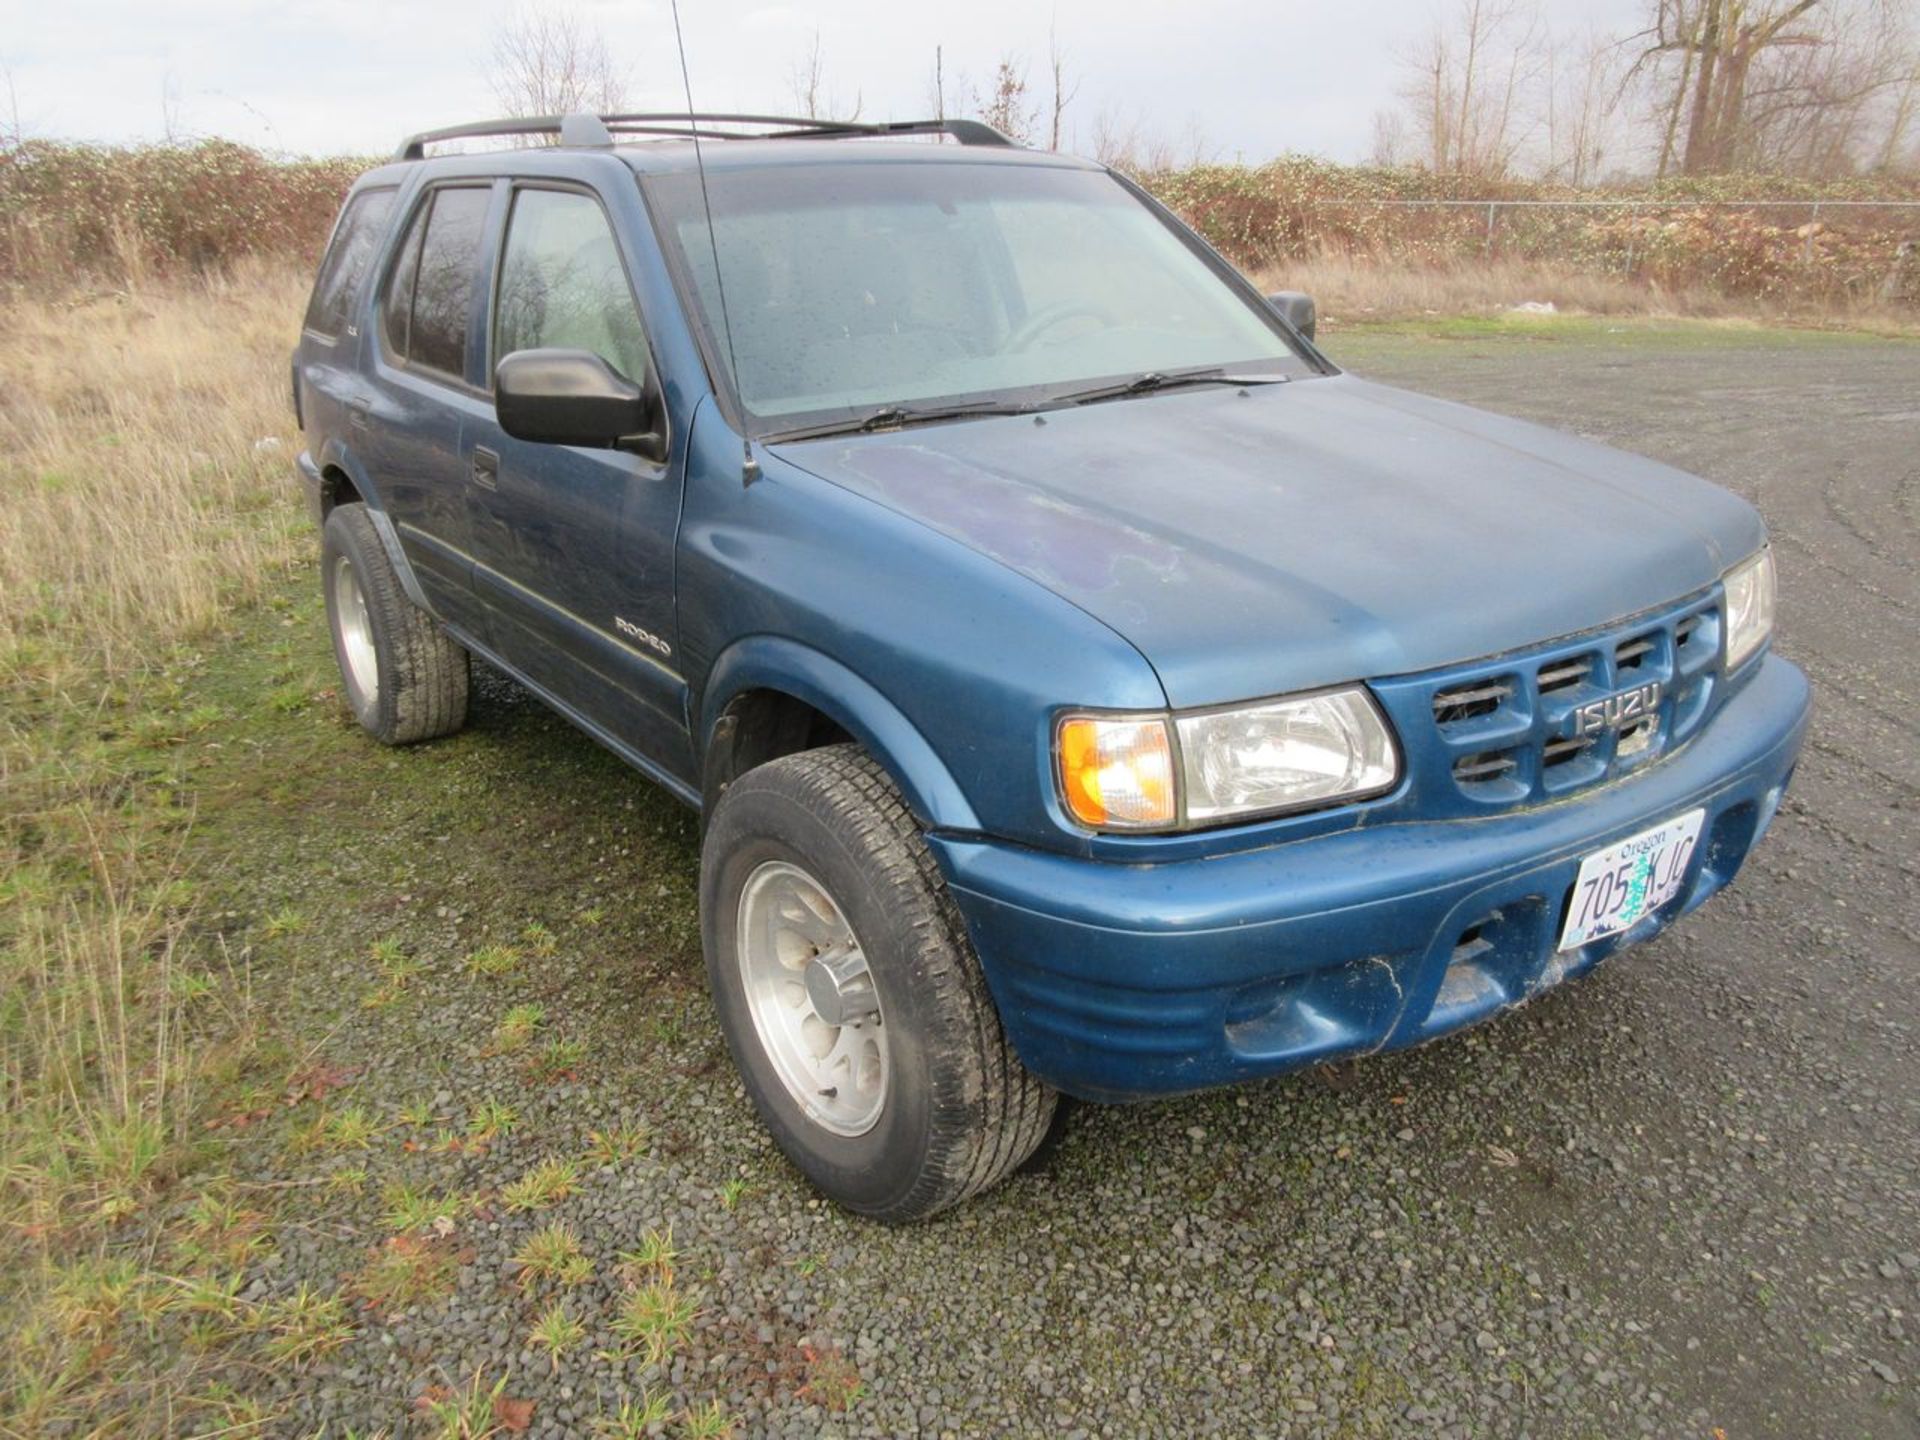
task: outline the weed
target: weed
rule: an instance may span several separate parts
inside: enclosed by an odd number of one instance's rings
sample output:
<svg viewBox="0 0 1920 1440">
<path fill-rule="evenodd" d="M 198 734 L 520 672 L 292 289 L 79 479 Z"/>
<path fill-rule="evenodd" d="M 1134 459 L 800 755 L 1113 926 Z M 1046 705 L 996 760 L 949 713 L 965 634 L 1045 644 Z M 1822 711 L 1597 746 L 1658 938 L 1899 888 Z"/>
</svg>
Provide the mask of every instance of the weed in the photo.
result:
<svg viewBox="0 0 1920 1440">
<path fill-rule="evenodd" d="M 458 1388 L 434 1386 L 416 1400 L 416 1410 L 431 1427 L 436 1440 L 490 1440 L 505 1428 L 500 1419 L 500 1406 L 509 1378 L 504 1375 L 490 1386 L 486 1384 L 483 1370 L 477 1368 L 469 1382 Z"/>
<path fill-rule="evenodd" d="M 566 1311 L 564 1302 L 556 1301 L 549 1305 L 532 1326 L 529 1335 L 529 1344 L 545 1347 L 550 1354 L 553 1370 L 558 1371 L 562 1355 L 583 1340 L 586 1333 L 584 1325 Z"/>
<path fill-rule="evenodd" d="M 643 1127 L 617 1127 L 608 1131 L 590 1130 L 585 1160 L 589 1164 L 598 1167 L 608 1166 L 633 1158 L 645 1148 L 648 1134 Z"/>
<path fill-rule="evenodd" d="M 607 1440 L 641 1440 L 666 1423 L 671 1414 L 671 1405 L 665 1397 L 657 1397 L 643 1391 L 638 1399 L 625 1399 L 616 1413 L 595 1418 L 593 1432 Z"/>
<path fill-rule="evenodd" d="M 627 1284 L 634 1285 L 651 1276 L 671 1280 L 675 1263 L 679 1257 L 673 1243 L 671 1226 L 663 1230 L 650 1228 L 645 1231 L 638 1246 L 619 1255 L 617 1261 L 620 1272 Z"/>
<path fill-rule="evenodd" d="M 495 1029 L 492 1048 L 499 1053 L 512 1053 L 522 1049 L 528 1044 L 545 1019 L 544 1007 L 535 1002 L 512 1006 Z"/>
<path fill-rule="evenodd" d="M 736 1209 L 742 1199 L 752 1192 L 754 1188 L 745 1178 L 733 1177 L 723 1182 L 718 1193 L 723 1208 L 730 1212 Z"/>
<path fill-rule="evenodd" d="M 230 1269 L 246 1264 L 267 1242 L 263 1215 L 245 1205 L 224 1187 L 209 1186 L 191 1203 L 177 1246 L 182 1258 L 195 1267 Z"/>
<path fill-rule="evenodd" d="M 513 971 L 519 965 L 520 955 L 517 949 L 509 946 L 493 944 L 485 946 L 470 953 L 463 963 L 463 968 L 473 977 L 497 978 Z"/>
<path fill-rule="evenodd" d="M 438 1222 L 454 1220 L 464 1206 L 459 1196 L 440 1196 L 431 1194 L 404 1183 L 394 1182 L 384 1188 L 382 1198 L 386 1208 L 382 1219 L 388 1228 L 402 1234 L 438 1227 Z"/>
<path fill-rule="evenodd" d="M 271 940 L 283 938 L 299 933 L 305 925 L 304 915 L 296 909 L 284 907 L 269 914 L 262 923 L 262 937 Z"/>
<path fill-rule="evenodd" d="M 700 1406 L 687 1408 L 682 1417 L 683 1434 L 690 1440 L 729 1440 L 735 1433 L 736 1417 L 727 1412 L 720 1400 L 713 1399 Z"/>
<path fill-rule="evenodd" d="M 328 1175 L 325 1188 L 329 1193 L 345 1195 L 358 1195 L 364 1190 L 368 1173 L 364 1165 L 337 1169 Z"/>
<path fill-rule="evenodd" d="M 332 1115 L 326 1123 L 324 1142 L 328 1148 L 341 1151 L 366 1148 L 376 1133 L 376 1126 L 362 1107 L 352 1106 Z"/>
<path fill-rule="evenodd" d="M 398 1122 L 413 1128 L 423 1128 L 432 1122 L 432 1103 L 426 1099 L 407 1103 L 397 1113 Z"/>
<path fill-rule="evenodd" d="M 354 1330 L 346 1318 L 344 1303 L 337 1297 L 316 1295 L 304 1281 L 292 1296 L 263 1303 L 255 1313 L 253 1328 L 266 1335 L 265 1353 L 270 1360 L 303 1365 L 344 1345 Z"/>
<path fill-rule="evenodd" d="M 550 1081 L 573 1075 L 588 1056 L 588 1046 L 580 1039 L 557 1039 L 545 1045 L 537 1058 L 529 1067 L 535 1079 Z"/>
<path fill-rule="evenodd" d="M 407 955 L 399 941 L 388 938 L 375 941 L 369 948 L 369 954 L 381 972 L 383 983 L 365 997 L 363 1004 L 370 1008 L 376 1008 L 393 1003 L 409 990 L 412 982 L 423 969 L 421 962 Z"/>
<path fill-rule="evenodd" d="M 545 1208 L 563 1199 L 573 1191 L 578 1179 L 578 1165 L 570 1160 L 546 1160 L 501 1190 L 501 1200 L 511 1211 L 524 1211 Z"/>
<path fill-rule="evenodd" d="M 807 1367 L 807 1378 L 797 1393 L 803 1398 L 821 1405 L 830 1412 L 844 1412 L 866 1393 L 865 1383 L 851 1361 L 832 1347 L 819 1349 L 809 1346 L 802 1351 Z"/>
<path fill-rule="evenodd" d="M 523 1288 L 540 1279 L 553 1279 L 569 1286 L 583 1283 L 591 1274 L 591 1261 L 583 1254 L 575 1230 L 563 1223 L 557 1222 L 543 1227 L 528 1238 L 512 1258 L 520 1267 L 518 1278 Z"/>
<path fill-rule="evenodd" d="M 61 1331 L 69 1335 L 107 1336 L 116 1326 L 146 1280 L 138 1264 L 124 1257 L 88 1257 L 81 1259 L 57 1271 L 45 1309 Z"/>
<path fill-rule="evenodd" d="M 613 1330 L 629 1348 L 644 1349 L 649 1364 L 660 1364 L 684 1344 L 698 1311 L 693 1301 L 677 1290 L 671 1277 L 647 1281 L 626 1293 L 612 1324 Z"/>
<path fill-rule="evenodd" d="M 558 949 L 558 939 L 554 932 L 541 922 L 535 921 L 528 924 L 523 931 L 521 937 L 529 952 L 538 957 L 551 957 Z"/>
<path fill-rule="evenodd" d="M 518 1112 L 513 1108 L 488 1098 L 475 1108 L 468 1118 L 467 1135 L 484 1143 L 510 1131 L 518 1120 Z"/>
<path fill-rule="evenodd" d="M 605 919 L 605 913 L 603 908 L 596 906 L 586 908 L 580 911 L 577 918 L 582 925 L 589 928 L 597 928 L 603 924 Z"/>
<path fill-rule="evenodd" d="M 442 1298 L 452 1291 L 458 1264 L 457 1258 L 441 1241 L 406 1233 L 390 1239 L 370 1252 L 368 1262 L 349 1279 L 349 1291 L 380 1313 L 390 1313 Z"/>
</svg>

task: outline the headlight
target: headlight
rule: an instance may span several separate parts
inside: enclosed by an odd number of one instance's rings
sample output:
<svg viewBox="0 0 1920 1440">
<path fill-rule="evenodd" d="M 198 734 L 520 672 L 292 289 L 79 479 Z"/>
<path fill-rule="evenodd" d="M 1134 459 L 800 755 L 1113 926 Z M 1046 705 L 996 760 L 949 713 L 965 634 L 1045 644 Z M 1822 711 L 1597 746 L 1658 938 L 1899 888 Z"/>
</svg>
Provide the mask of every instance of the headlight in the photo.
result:
<svg viewBox="0 0 1920 1440">
<path fill-rule="evenodd" d="M 1056 738 L 1059 783 L 1066 808 L 1081 824 L 1100 830 L 1153 830 L 1273 814 L 1383 793 L 1398 781 L 1398 761 L 1390 731 L 1364 688 L 1352 688 L 1172 717 L 1172 734 L 1165 716 L 1068 715 L 1059 722 Z M 1178 735 L 1178 764 L 1171 743 Z"/>
<path fill-rule="evenodd" d="M 1177 718 L 1187 819 L 1191 823 L 1294 809 L 1383 792 L 1394 784 L 1399 770 L 1391 735 L 1367 693 L 1357 687 Z"/>
<path fill-rule="evenodd" d="M 1725 604 L 1726 668 L 1729 672 L 1738 667 L 1766 641 L 1773 628 L 1775 605 L 1775 571 L 1770 548 L 1763 548 L 1756 556 L 1727 573 L 1724 579 Z"/>
</svg>

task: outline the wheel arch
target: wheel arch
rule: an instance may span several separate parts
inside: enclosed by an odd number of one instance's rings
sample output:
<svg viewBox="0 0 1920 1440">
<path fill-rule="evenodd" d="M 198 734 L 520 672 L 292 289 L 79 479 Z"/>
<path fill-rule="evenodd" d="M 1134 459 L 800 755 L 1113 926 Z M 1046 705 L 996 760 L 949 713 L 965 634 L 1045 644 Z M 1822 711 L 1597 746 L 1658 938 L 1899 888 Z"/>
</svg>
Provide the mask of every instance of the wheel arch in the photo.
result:
<svg viewBox="0 0 1920 1440">
<path fill-rule="evenodd" d="M 315 496 L 316 518 L 323 526 L 328 514 L 340 504 L 363 503 L 408 599 L 425 613 L 439 617 L 426 598 L 372 478 L 350 449 L 336 440 L 328 440 L 312 463 L 319 476 Z"/>
<path fill-rule="evenodd" d="M 794 640 L 761 634 L 733 642 L 713 665 L 700 700 L 697 734 L 700 746 L 704 810 L 708 814 L 729 782 L 756 764 L 796 751 L 849 739 L 861 745 L 894 781 L 917 822 L 929 829 L 975 832 L 981 828 L 975 812 L 947 767 L 909 718 L 879 690 L 841 662 Z"/>
</svg>

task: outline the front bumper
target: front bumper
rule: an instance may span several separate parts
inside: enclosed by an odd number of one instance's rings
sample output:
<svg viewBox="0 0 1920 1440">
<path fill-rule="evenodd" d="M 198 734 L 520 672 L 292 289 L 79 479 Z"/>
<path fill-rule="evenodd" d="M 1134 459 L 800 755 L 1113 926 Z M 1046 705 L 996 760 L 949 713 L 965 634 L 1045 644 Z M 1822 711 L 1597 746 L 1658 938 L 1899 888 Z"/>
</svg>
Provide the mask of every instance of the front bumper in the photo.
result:
<svg viewBox="0 0 1920 1440">
<path fill-rule="evenodd" d="M 1771 655 L 1688 745 L 1649 770 L 1560 802 L 1487 817 L 1360 827 L 1235 854 L 1143 866 L 1096 861 L 975 839 L 929 837 L 971 934 L 1008 1033 L 1027 1067 L 1063 1091 L 1092 1100 L 1121 1100 L 1188 1091 L 1292 1070 L 1340 1057 L 1418 1044 L 1498 1013 L 1654 934 L 1727 884 L 1772 820 L 1798 756 L 1809 711 L 1809 684 L 1796 666 Z M 1681 892 L 1628 931 L 1567 952 L 1556 952 L 1565 903 L 1583 856 L 1696 806 L 1708 813 Z"/>
</svg>

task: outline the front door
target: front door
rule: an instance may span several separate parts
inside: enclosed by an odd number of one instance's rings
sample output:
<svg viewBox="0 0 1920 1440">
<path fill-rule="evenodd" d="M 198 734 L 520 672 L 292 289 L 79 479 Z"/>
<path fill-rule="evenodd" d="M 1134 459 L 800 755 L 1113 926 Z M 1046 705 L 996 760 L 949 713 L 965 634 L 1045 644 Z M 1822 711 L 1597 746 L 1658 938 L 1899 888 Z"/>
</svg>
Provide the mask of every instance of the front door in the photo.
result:
<svg viewBox="0 0 1920 1440">
<path fill-rule="evenodd" d="M 472 475 L 474 578 L 500 656 L 613 740 L 680 777 L 691 771 L 684 707 L 686 688 L 677 668 L 672 566 L 682 496 L 674 468 L 622 451 L 567 447 L 515 440 L 491 416 L 468 423 L 463 438 Z M 588 349 L 630 379 L 645 384 L 652 362 L 641 317 L 609 219 L 597 196 L 582 188 L 521 184 L 514 188 L 499 260 L 489 365 L 520 349 Z"/>
</svg>

